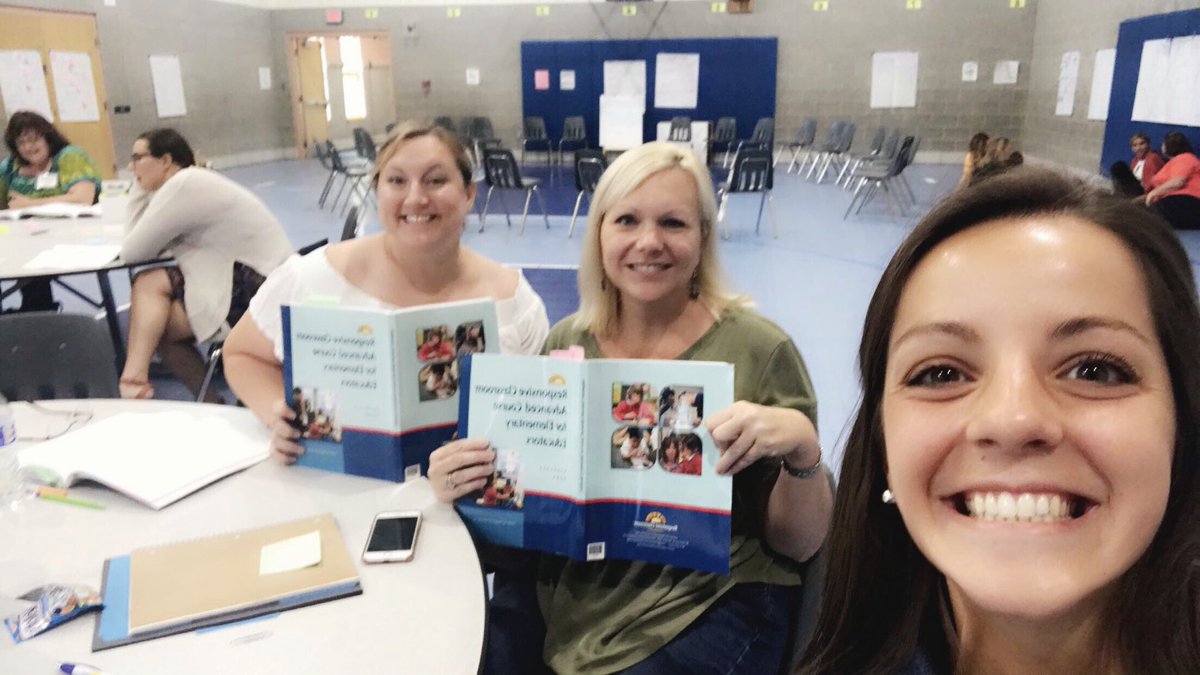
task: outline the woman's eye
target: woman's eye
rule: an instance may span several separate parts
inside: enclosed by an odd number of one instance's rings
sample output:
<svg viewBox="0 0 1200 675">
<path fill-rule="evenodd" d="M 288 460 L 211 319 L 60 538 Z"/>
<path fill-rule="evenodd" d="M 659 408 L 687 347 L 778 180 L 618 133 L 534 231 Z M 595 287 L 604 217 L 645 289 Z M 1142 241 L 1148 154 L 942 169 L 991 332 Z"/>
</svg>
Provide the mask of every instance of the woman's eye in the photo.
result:
<svg viewBox="0 0 1200 675">
<path fill-rule="evenodd" d="M 632 215 L 628 214 L 624 214 L 617 217 L 614 221 L 616 224 L 623 225 L 636 225 L 637 221 Z"/>
<path fill-rule="evenodd" d="M 965 376 L 957 367 L 941 364 L 925 368 L 906 381 L 906 386 L 927 387 L 941 387 L 967 380 Z"/>
<path fill-rule="evenodd" d="M 406 182 L 404 178 L 400 176 L 390 176 L 386 179 L 388 183 L 394 185 L 402 185 Z"/>
<path fill-rule="evenodd" d="M 445 184 L 448 180 L 444 177 L 435 177 L 427 179 L 426 184 L 435 187 L 439 187 Z"/>
<path fill-rule="evenodd" d="M 1109 355 L 1089 355 L 1082 358 L 1069 368 L 1066 374 L 1067 378 L 1105 385 L 1118 385 L 1134 383 L 1138 381 L 1138 377 L 1132 368 L 1122 360 Z"/>
<path fill-rule="evenodd" d="M 687 223 L 681 220 L 677 219 L 667 219 L 662 222 L 662 226 L 666 228 L 673 229 L 681 229 L 687 227 Z"/>
</svg>

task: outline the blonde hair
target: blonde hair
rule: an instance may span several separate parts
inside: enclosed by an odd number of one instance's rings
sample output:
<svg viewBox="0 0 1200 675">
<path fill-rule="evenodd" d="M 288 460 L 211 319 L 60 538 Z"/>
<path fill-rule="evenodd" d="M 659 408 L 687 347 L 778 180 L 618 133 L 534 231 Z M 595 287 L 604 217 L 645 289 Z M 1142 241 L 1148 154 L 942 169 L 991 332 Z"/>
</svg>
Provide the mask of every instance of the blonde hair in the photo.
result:
<svg viewBox="0 0 1200 675">
<path fill-rule="evenodd" d="M 700 259 L 695 274 L 698 298 L 717 317 L 729 306 L 749 304 L 748 298 L 733 294 L 727 290 L 718 264 L 715 237 L 717 206 L 710 175 L 704 163 L 688 148 L 664 142 L 651 142 L 624 153 L 604 172 L 596 188 L 589 212 L 578 276 L 580 307 L 574 322 L 575 327 L 598 335 L 607 333 L 614 328 L 620 313 L 620 292 L 607 280 L 603 266 L 600 238 L 602 224 L 608 211 L 653 175 L 661 171 L 678 168 L 689 173 L 696 183 L 700 218 Z"/>
<path fill-rule="evenodd" d="M 399 123 L 378 151 L 371 177 L 372 186 L 377 188 L 382 170 L 406 141 L 425 136 L 432 136 L 442 142 L 448 149 L 464 181 L 464 186 L 469 189 L 472 185 L 473 166 L 466 148 L 455 133 L 439 126 L 411 121 Z"/>
</svg>

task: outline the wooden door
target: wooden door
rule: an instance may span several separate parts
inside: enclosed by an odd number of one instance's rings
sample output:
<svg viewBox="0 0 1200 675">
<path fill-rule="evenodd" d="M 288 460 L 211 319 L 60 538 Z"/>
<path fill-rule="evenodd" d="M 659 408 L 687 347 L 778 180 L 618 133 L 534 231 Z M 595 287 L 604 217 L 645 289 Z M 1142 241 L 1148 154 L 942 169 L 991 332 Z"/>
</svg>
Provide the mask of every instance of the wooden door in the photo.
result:
<svg viewBox="0 0 1200 675">
<path fill-rule="evenodd" d="M 322 142 L 328 141 L 328 103 L 326 99 L 324 74 L 321 54 L 322 46 L 318 40 L 309 40 L 300 44 L 297 52 L 301 90 L 299 100 L 303 111 L 304 139 L 307 144 L 313 141 Z"/>
<path fill-rule="evenodd" d="M 89 14 L 0 7 L 0 50 L 35 50 L 40 53 L 55 125 L 71 143 L 84 149 L 89 155 L 104 178 L 114 178 L 116 173 L 115 154 L 96 29 L 95 15 Z M 55 93 L 50 51 L 86 53 L 90 59 L 99 119 L 85 122 L 62 122 L 59 118 L 58 102 Z M 0 120 L 7 124 L 8 117 L 13 111 L 3 111 Z"/>
</svg>

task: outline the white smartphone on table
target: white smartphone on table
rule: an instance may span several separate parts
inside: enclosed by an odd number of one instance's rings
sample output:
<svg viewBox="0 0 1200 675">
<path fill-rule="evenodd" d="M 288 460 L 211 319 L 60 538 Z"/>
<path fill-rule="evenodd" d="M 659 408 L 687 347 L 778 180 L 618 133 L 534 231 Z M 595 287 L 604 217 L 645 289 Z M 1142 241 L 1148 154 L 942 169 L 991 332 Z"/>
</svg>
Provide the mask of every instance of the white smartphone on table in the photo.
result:
<svg viewBox="0 0 1200 675">
<path fill-rule="evenodd" d="M 376 514 L 361 560 L 368 563 L 404 562 L 412 559 L 421 523 L 421 511 L 389 511 Z"/>
</svg>

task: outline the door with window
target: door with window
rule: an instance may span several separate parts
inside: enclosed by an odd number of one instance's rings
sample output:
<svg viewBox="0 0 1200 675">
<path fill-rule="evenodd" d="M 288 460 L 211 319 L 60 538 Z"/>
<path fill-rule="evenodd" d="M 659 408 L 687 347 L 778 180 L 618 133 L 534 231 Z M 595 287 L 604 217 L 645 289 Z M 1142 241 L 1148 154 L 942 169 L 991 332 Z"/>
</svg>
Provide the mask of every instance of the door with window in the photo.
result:
<svg viewBox="0 0 1200 675">
<path fill-rule="evenodd" d="M 392 78 L 390 38 L 386 32 L 342 33 L 291 34 L 289 54 L 293 85 L 293 115 L 296 144 L 301 157 L 312 154 L 309 145 L 313 140 L 331 139 L 341 148 L 352 145 L 352 128 L 362 127 L 374 134 L 381 133 L 386 125 L 394 121 L 395 109 L 394 87 Z"/>
</svg>

